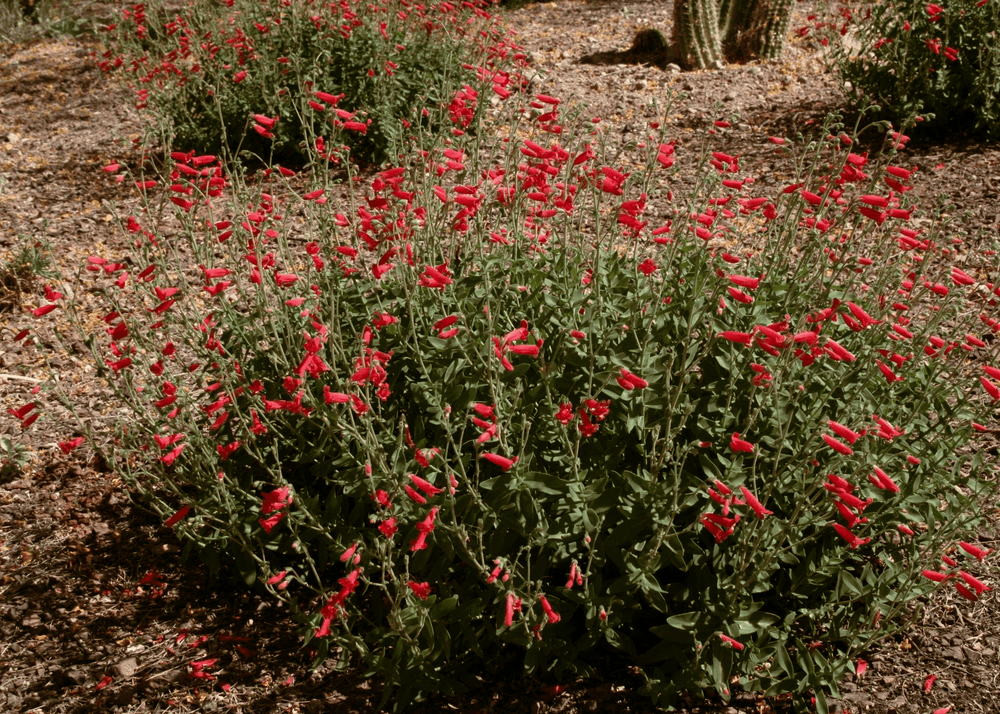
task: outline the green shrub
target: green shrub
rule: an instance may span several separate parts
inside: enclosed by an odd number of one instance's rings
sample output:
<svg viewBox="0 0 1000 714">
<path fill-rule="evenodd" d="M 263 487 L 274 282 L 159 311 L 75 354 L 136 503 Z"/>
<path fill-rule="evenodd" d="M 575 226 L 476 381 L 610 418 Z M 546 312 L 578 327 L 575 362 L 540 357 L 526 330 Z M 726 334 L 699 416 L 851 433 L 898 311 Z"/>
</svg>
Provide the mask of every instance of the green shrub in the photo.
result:
<svg viewBox="0 0 1000 714">
<path fill-rule="evenodd" d="M 227 4 L 195 3 L 173 18 L 161 10 L 140 5 L 124 10 L 122 22 L 110 28 L 114 42 L 101 61 L 102 69 L 124 72 L 163 147 L 199 153 L 241 152 L 260 158 L 300 162 L 318 138 L 328 141 L 337 126 L 355 127 L 344 135 L 358 160 L 379 163 L 409 148 L 409 137 L 419 130 L 456 128 L 445 109 L 463 88 L 457 78 L 463 64 L 480 64 L 501 33 L 481 0 L 474 3 L 414 5 L 396 0 L 380 3 L 344 2 L 336 3 L 238 0 Z"/>
<path fill-rule="evenodd" d="M 971 131 L 987 139 L 1000 139 L 1000 46 L 995 35 L 1000 22 L 996 3 L 979 0 L 952 0 L 942 6 L 915 0 L 879 3 L 841 11 L 847 19 L 838 27 L 842 34 L 847 34 L 850 41 L 843 45 L 836 41 L 832 45 L 837 68 L 852 101 L 861 107 L 870 102 L 879 105 L 887 116 L 898 123 L 917 113 L 929 114 L 926 129 L 953 135 L 959 131 Z"/>
<path fill-rule="evenodd" d="M 798 148 L 799 181 L 773 197 L 758 194 L 738 158 L 707 150 L 699 157 L 676 150 L 677 163 L 699 163 L 701 186 L 685 196 L 670 193 L 676 147 L 655 132 L 611 166 L 594 133 L 560 117 L 559 100 L 539 94 L 530 113 L 514 109 L 480 134 L 497 140 L 439 147 L 371 177 L 357 206 L 324 205 L 324 173 L 300 196 L 274 171 L 259 183 L 227 185 L 216 196 L 174 201 L 182 232 L 166 233 L 153 212 L 121 221 L 137 246 L 128 263 L 92 256 L 87 269 L 116 282 L 107 291 L 106 335 L 91 341 L 99 366 L 134 417 L 120 426 L 108 458 L 147 503 L 212 569 L 229 568 L 249 584 L 288 601 L 310 649 L 383 678 L 397 709 L 429 693 L 460 691 L 499 651 L 523 652 L 525 672 L 554 677 L 590 673 L 602 645 L 626 652 L 646 674 L 649 696 L 668 705 L 684 691 L 741 689 L 814 696 L 820 712 L 859 652 L 906 624 L 916 598 L 944 582 L 974 600 L 985 586 L 974 578 L 978 548 L 954 551 L 991 476 L 967 447 L 997 388 L 996 351 L 978 335 L 996 328 L 996 299 L 970 262 L 959 269 L 940 233 L 911 228 L 907 170 L 854 154 L 837 138 Z M 170 179 L 197 187 L 204 176 L 231 178 L 207 159 Z M 653 207 L 674 211 L 672 220 L 651 222 Z M 81 329 L 92 318 L 66 303 Z"/>
</svg>

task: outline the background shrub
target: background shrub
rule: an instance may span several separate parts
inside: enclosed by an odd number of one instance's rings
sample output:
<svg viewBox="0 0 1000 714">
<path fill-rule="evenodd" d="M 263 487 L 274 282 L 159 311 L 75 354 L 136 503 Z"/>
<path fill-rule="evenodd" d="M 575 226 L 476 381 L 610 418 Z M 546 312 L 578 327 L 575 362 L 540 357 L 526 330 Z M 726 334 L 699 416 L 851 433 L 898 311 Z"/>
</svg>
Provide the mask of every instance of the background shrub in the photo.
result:
<svg viewBox="0 0 1000 714">
<path fill-rule="evenodd" d="M 462 87 L 456 77 L 463 64 L 481 65 L 501 34 L 482 2 L 419 4 L 400 2 L 371 3 L 347 0 L 337 3 L 238 0 L 227 4 L 194 3 L 173 18 L 155 5 L 136 5 L 124 10 L 122 21 L 112 28 L 114 41 L 101 62 L 104 69 L 125 72 L 163 147 L 204 154 L 241 151 L 266 159 L 301 162 L 320 136 L 328 140 L 336 127 L 355 126 L 341 136 L 361 161 L 379 163 L 409 147 L 409 137 L 421 130 L 453 128 L 447 108 Z"/>
<path fill-rule="evenodd" d="M 977 0 L 952 0 L 941 5 L 907 0 L 900 2 L 880 3 L 840 10 L 845 19 L 836 24 L 840 32 L 849 36 L 845 47 L 834 41 L 836 64 L 850 99 L 860 106 L 870 103 L 879 104 L 887 117 L 898 123 L 917 113 L 930 114 L 926 127 L 939 133 L 970 131 L 991 141 L 1000 137 L 998 90 L 1000 86 L 1000 45 L 995 34 L 1000 23 L 996 4 Z"/>
</svg>

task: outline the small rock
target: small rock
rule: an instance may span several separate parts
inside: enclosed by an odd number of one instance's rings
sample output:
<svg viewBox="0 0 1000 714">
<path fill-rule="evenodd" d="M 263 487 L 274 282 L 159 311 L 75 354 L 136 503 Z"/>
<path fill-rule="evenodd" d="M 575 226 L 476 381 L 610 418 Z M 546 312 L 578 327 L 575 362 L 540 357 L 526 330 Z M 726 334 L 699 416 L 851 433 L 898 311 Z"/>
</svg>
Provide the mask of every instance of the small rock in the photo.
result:
<svg viewBox="0 0 1000 714">
<path fill-rule="evenodd" d="M 945 648 L 940 651 L 942 656 L 948 659 L 960 662 L 964 661 L 966 659 L 964 651 L 961 647 L 948 647 L 950 648 Z"/>
<path fill-rule="evenodd" d="M 138 660 L 134 657 L 129 657 L 112 665 L 110 669 L 116 679 L 127 679 L 133 676 L 139 667 Z"/>
<path fill-rule="evenodd" d="M 725 65 L 723 61 L 719 60 L 715 60 L 711 65 L 711 69 L 720 70 L 724 69 Z"/>
<path fill-rule="evenodd" d="M 98 522 L 91 525 L 92 529 L 95 536 L 100 537 L 109 534 L 111 531 L 110 527 L 105 523 L 101 522 Z"/>
<path fill-rule="evenodd" d="M 42 624 L 41 616 L 39 614 L 35 613 L 24 618 L 20 625 L 26 629 L 34 629 L 40 627 Z"/>
<path fill-rule="evenodd" d="M 682 71 L 680 66 L 674 63 L 670 63 L 666 65 L 665 69 L 668 73 L 675 74 L 679 73 Z"/>
<path fill-rule="evenodd" d="M 6 138 L 8 143 L 12 144 L 12 145 L 17 143 L 21 140 L 21 136 L 14 132 L 9 132 Z"/>
<path fill-rule="evenodd" d="M 69 669 L 64 673 L 66 679 L 76 685 L 83 684 L 87 678 L 87 674 L 85 671 L 78 669 Z"/>
<path fill-rule="evenodd" d="M 728 92 L 724 97 L 724 101 L 734 101 L 737 97 L 736 93 L 734 92 Z"/>
</svg>

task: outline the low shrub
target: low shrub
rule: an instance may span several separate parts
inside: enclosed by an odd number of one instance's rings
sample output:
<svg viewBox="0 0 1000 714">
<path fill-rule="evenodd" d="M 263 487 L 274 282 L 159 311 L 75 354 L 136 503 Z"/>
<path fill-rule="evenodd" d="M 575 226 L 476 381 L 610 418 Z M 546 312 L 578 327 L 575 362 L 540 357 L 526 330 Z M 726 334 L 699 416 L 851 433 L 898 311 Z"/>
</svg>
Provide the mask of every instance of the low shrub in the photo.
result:
<svg viewBox="0 0 1000 714">
<path fill-rule="evenodd" d="M 193 3 L 173 17 L 156 5 L 137 4 L 123 10 L 121 22 L 106 28 L 112 41 L 101 61 L 102 69 L 120 72 L 132 88 L 158 142 L 169 153 L 172 149 L 297 162 L 317 153 L 305 149 L 328 140 L 335 129 L 348 128 L 342 135 L 358 160 L 377 164 L 410 148 L 410 137 L 419 131 L 462 128 L 449 121 L 448 104 L 458 102 L 465 114 L 477 111 L 474 97 L 465 102 L 462 83 L 456 80 L 463 64 L 482 65 L 488 53 L 495 51 L 502 34 L 483 2 L 412 4 L 394 0 L 374 4 L 348 0 L 338 3 L 231 0 L 227 3 Z"/>
<path fill-rule="evenodd" d="M 858 106 L 878 104 L 887 117 L 898 123 L 915 114 L 924 113 L 928 130 L 944 134 L 968 131 L 990 140 L 1000 139 L 1000 101 L 996 92 L 1000 81 L 1000 49 L 995 34 L 1000 21 L 996 4 L 980 0 L 954 0 L 943 5 L 906 0 L 899 2 L 840 6 L 840 20 L 832 25 L 850 40 L 841 44 L 838 37 L 831 45 L 836 65 L 849 97 Z"/>
<path fill-rule="evenodd" d="M 150 508 L 213 569 L 230 568 L 248 584 L 288 601 L 311 650 L 382 678 L 397 709 L 432 692 L 458 692 L 500 651 L 523 653 L 525 672 L 554 677 L 590 673 L 600 647 L 615 647 L 642 668 L 651 698 L 669 705 L 684 691 L 813 693 L 820 712 L 859 652 L 905 625 L 916 598 L 943 584 L 974 600 L 988 587 L 973 576 L 983 549 L 957 540 L 978 521 L 974 506 L 996 480 L 968 445 L 1000 392 L 995 364 L 996 288 L 936 229 L 918 228 L 906 195 L 911 171 L 891 164 L 897 133 L 885 157 L 858 156 L 834 124 L 827 139 L 799 147 L 775 137 L 776 151 L 796 150 L 799 179 L 774 195 L 760 194 L 739 158 L 706 148 L 700 156 L 668 142 L 657 129 L 610 164 L 599 134 L 562 116 L 558 99 L 540 94 L 478 134 L 494 141 L 446 143 L 372 176 L 352 207 L 329 204 L 322 171 L 304 188 L 274 170 L 245 185 L 210 158 L 177 153 L 171 180 L 193 186 L 193 198 L 173 201 L 183 231 L 168 234 L 153 212 L 121 219 L 136 247 L 128 262 L 93 255 L 86 267 L 107 284 L 106 333 L 91 341 L 100 370 L 131 413 L 106 456 Z M 673 194 L 674 162 L 699 166 L 698 190 Z M 81 329 L 94 319 L 65 303 Z"/>
</svg>

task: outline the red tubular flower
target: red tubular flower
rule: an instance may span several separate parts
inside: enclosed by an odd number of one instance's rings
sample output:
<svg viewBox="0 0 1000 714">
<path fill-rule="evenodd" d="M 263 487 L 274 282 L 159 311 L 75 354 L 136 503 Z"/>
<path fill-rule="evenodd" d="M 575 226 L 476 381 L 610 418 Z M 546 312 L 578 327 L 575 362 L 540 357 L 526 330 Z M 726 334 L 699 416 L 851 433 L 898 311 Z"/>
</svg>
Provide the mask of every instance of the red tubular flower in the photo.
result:
<svg viewBox="0 0 1000 714">
<path fill-rule="evenodd" d="M 169 466 L 172 464 L 185 448 L 186 444 L 181 444 L 166 454 L 160 457 L 160 461 Z"/>
<path fill-rule="evenodd" d="M 539 356 L 539 344 L 533 345 L 511 345 L 507 348 L 513 353 L 536 358 Z"/>
<path fill-rule="evenodd" d="M 828 420 L 828 425 L 839 437 L 846 439 L 850 444 L 854 444 L 860 435 L 847 427 L 833 420 Z"/>
<path fill-rule="evenodd" d="M 519 609 L 519 602 L 513 593 L 508 593 L 506 597 L 505 613 L 504 625 L 511 628 L 513 621 L 513 616 L 515 609 Z"/>
<path fill-rule="evenodd" d="M 940 583 L 952 578 L 954 576 L 926 569 L 922 571 L 922 575 L 928 579 Z"/>
<path fill-rule="evenodd" d="M 990 554 L 993 550 L 986 550 L 967 542 L 960 542 L 959 545 L 964 551 L 981 561 L 985 558 L 986 555 Z"/>
<path fill-rule="evenodd" d="M 187 516 L 191 509 L 190 506 L 183 506 L 169 518 L 164 523 L 164 527 L 171 528 Z"/>
<path fill-rule="evenodd" d="M 892 493 L 899 493 L 900 490 L 898 485 L 889 477 L 887 473 L 880 468 L 876 466 L 872 468 L 875 472 L 875 478 L 878 483 L 873 482 L 878 487 L 891 492 Z"/>
<path fill-rule="evenodd" d="M 644 379 L 624 368 L 621 368 L 621 375 L 618 379 L 620 385 L 624 379 L 631 387 L 622 387 L 628 389 L 643 389 L 648 387 L 648 382 Z"/>
<path fill-rule="evenodd" d="M 409 498 L 415 502 L 422 505 L 427 503 L 426 498 L 419 493 L 416 489 L 409 485 L 405 485 L 404 489 Z"/>
<path fill-rule="evenodd" d="M 757 289 L 759 285 L 760 279 L 737 275 L 729 275 L 728 278 L 732 283 L 740 287 L 750 289 Z"/>
<path fill-rule="evenodd" d="M 45 315 L 53 311 L 57 308 L 57 304 L 46 304 L 35 309 L 31 310 L 32 315 L 37 318 Z"/>
<path fill-rule="evenodd" d="M 1000 379 L 1000 369 L 987 365 L 983 365 L 984 371 L 990 376 L 997 379 Z"/>
<path fill-rule="evenodd" d="M 500 455 L 492 453 L 483 453 L 481 457 L 502 468 L 505 473 L 518 461 L 517 457 L 510 459 Z"/>
<path fill-rule="evenodd" d="M 738 452 L 752 453 L 754 450 L 754 445 L 740 438 L 740 433 L 733 433 L 731 437 L 730 448 L 735 452 L 740 453 Z"/>
<path fill-rule="evenodd" d="M 418 583 L 413 581 L 408 581 L 407 586 L 416 596 L 422 600 L 426 600 L 431 591 L 431 585 L 427 582 Z"/>
<path fill-rule="evenodd" d="M 651 258 L 647 258 L 647 259 L 638 265 L 637 269 L 645 275 L 649 276 L 658 269 L 657 265 Z"/>
<path fill-rule="evenodd" d="M 839 535 L 848 543 L 852 550 L 856 549 L 860 546 L 868 543 L 872 539 L 868 538 L 860 538 L 853 533 L 849 529 L 838 523 L 834 523 L 833 526 Z"/>
<path fill-rule="evenodd" d="M 17 409 L 9 408 L 7 412 L 19 420 L 23 420 L 29 412 L 37 406 L 36 402 L 30 402 Z"/>
<path fill-rule="evenodd" d="M 992 589 L 970 574 L 964 571 L 960 571 L 959 576 L 971 587 L 975 589 L 977 597 L 983 593 Z"/>
<path fill-rule="evenodd" d="M 545 595 L 540 595 L 539 600 L 550 624 L 555 624 L 560 621 L 561 617 L 552 607 Z"/>
<path fill-rule="evenodd" d="M 723 331 L 718 334 L 718 336 L 729 341 L 746 345 L 751 345 L 753 340 L 753 334 L 744 332 L 734 331 Z"/>
<path fill-rule="evenodd" d="M 257 122 L 266 128 L 270 129 L 274 127 L 278 120 L 278 117 L 276 116 L 272 118 L 265 115 L 257 114 L 253 115 L 253 117 Z"/>
<path fill-rule="evenodd" d="M 974 593 L 960 583 L 956 581 L 955 585 L 957 590 L 961 596 L 968 600 L 972 602 L 978 602 L 978 595 Z"/>
<path fill-rule="evenodd" d="M 1000 399 L 1000 387 L 985 377 L 980 376 L 980 380 L 982 385 L 994 402 Z"/>
<path fill-rule="evenodd" d="M 274 489 L 270 492 L 262 493 L 262 501 L 261 512 L 265 515 L 279 510 L 291 504 L 293 500 L 289 487 L 285 486 Z"/>
<path fill-rule="evenodd" d="M 839 453 L 846 455 L 852 455 L 853 451 L 849 446 L 838 440 L 828 435 L 824 434 L 822 437 L 826 444 Z"/>
<path fill-rule="evenodd" d="M 889 384 L 899 381 L 902 381 L 904 378 L 895 374 L 890 367 L 880 360 L 875 360 L 880 371 L 886 379 Z"/>
<path fill-rule="evenodd" d="M 573 407 L 572 403 L 560 403 L 559 409 L 555 415 L 556 420 L 560 422 L 564 425 L 568 425 L 570 421 L 572 421 L 574 417 Z"/>
<path fill-rule="evenodd" d="M 378 526 L 379 531 L 386 537 L 391 539 L 398 529 L 396 525 L 395 517 L 390 517 Z"/>
<path fill-rule="evenodd" d="M 84 442 L 84 437 L 79 437 L 62 442 L 59 442 L 60 449 L 64 454 L 68 454 Z"/>
<path fill-rule="evenodd" d="M 495 355 L 500 361 L 506 371 L 513 371 L 514 367 L 506 357 L 504 354 L 505 347 L 501 345 L 499 338 L 493 337 Z"/>
<path fill-rule="evenodd" d="M 719 634 L 720 639 L 734 649 L 739 650 L 743 650 L 745 646 L 744 644 L 722 633 Z"/>
<path fill-rule="evenodd" d="M 735 287 L 730 286 L 727 289 L 728 294 L 736 301 L 742 304 L 753 304 L 753 298 Z"/>
<path fill-rule="evenodd" d="M 758 517 L 762 520 L 768 515 L 772 515 L 774 513 L 768 510 L 762 505 L 751 491 L 744 486 L 740 486 L 740 489 L 744 496 L 748 505 L 749 505 Z"/>
<path fill-rule="evenodd" d="M 855 361 L 856 357 L 837 342 L 835 340 L 828 338 L 824 348 L 830 356 L 837 360 L 841 360 L 849 362 Z"/>
<path fill-rule="evenodd" d="M 929 693 L 932 689 L 933 685 L 937 678 L 935 674 L 929 674 L 925 679 L 922 686 L 925 694 Z"/>
<path fill-rule="evenodd" d="M 415 474 L 409 474 L 409 478 L 414 485 L 430 497 L 432 497 L 442 492 L 443 489 L 432 484 L 419 476 Z"/>
<path fill-rule="evenodd" d="M 435 528 L 434 521 L 439 509 L 435 506 L 422 521 L 416 524 L 416 528 L 418 532 L 418 537 L 411 542 L 411 551 L 423 550 L 427 548 L 426 540 L 429 535 Z"/>
</svg>

